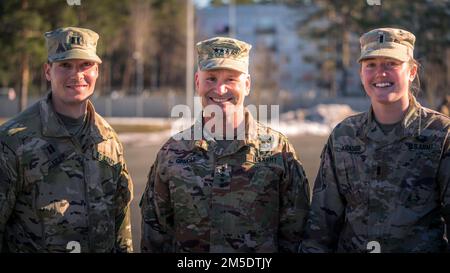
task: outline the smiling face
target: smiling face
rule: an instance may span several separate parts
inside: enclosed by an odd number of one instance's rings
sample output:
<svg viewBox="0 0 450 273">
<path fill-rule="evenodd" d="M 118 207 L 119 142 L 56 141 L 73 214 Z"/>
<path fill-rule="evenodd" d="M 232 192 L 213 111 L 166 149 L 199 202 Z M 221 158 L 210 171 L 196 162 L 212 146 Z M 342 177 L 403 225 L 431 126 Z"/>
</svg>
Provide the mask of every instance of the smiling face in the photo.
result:
<svg viewBox="0 0 450 273">
<path fill-rule="evenodd" d="M 216 69 L 218 70 L 201 71 L 197 71 L 195 75 L 195 82 L 198 95 L 202 98 L 202 106 L 205 107 L 209 105 L 218 105 L 224 114 L 230 113 L 239 108 L 243 107 L 245 98 L 250 92 L 250 75 L 238 71 L 227 69 Z"/>
<path fill-rule="evenodd" d="M 411 82 L 414 80 L 417 70 L 417 66 L 391 58 L 381 57 L 375 57 L 367 59 L 361 61 L 361 66 L 360 73 L 361 81 L 368 96 L 370 97 L 372 104 L 385 105 L 398 103 L 402 104 L 406 103 L 407 105 L 409 99 L 408 94 Z"/>
<path fill-rule="evenodd" d="M 96 81 L 98 77 L 98 64 L 92 61 L 75 59 L 73 60 L 66 60 L 49 64 L 45 64 L 44 69 L 47 80 L 51 82 L 52 94 L 52 101 L 56 109 L 63 109 L 67 107 L 76 107 L 85 104 L 88 98 L 93 94 Z"/>
</svg>

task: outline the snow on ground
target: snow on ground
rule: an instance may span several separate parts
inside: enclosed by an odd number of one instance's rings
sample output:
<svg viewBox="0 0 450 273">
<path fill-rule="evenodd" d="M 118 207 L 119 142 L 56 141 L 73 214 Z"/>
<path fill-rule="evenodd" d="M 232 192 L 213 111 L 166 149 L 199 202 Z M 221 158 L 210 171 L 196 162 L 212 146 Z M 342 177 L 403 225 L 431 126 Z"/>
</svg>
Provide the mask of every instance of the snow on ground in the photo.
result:
<svg viewBox="0 0 450 273">
<path fill-rule="evenodd" d="M 348 105 L 342 104 L 320 104 L 314 107 L 306 109 L 300 109 L 281 114 L 279 123 L 273 123 L 269 124 L 276 130 L 288 136 L 309 135 L 319 135 L 324 136 L 328 135 L 337 124 L 347 117 L 356 113 Z M 158 125 L 170 123 L 172 129 L 151 133 L 124 133 L 118 135 L 123 143 L 135 146 L 143 146 L 151 144 L 161 144 L 174 134 L 184 128 L 189 127 L 190 122 L 183 120 L 165 119 L 129 118 L 123 119 L 108 119 L 111 123 L 118 122 L 120 123 L 125 122 L 128 124 L 151 124 L 152 122 Z"/>
<path fill-rule="evenodd" d="M 170 131 L 160 131 L 162 132 L 152 133 L 123 133 L 119 134 L 119 138 L 123 144 L 131 145 L 132 146 L 139 147 L 146 146 L 152 144 L 157 144 L 162 143 L 170 138 Z"/>
<path fill-rule="evenodd" d="M 171 119 L 165 118 L 149 118 L 129 117 L 106 117 L 107 122 L 111 124 L 122 125 L 148 125 L 163 126 L 171 122 Z"/>
</svg>

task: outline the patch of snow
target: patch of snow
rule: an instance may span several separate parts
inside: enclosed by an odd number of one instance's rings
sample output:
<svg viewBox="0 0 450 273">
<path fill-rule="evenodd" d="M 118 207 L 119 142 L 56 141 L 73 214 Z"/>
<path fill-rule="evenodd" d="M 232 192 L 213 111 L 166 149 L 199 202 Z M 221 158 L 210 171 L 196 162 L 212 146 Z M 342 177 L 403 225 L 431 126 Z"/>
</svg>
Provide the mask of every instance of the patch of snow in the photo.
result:
<svg viewBox="0 0 450 273">
<path fill-rule="evenodd" d="M 274 129 L 288 136 L 309 135 L 316 135 L 327 136 L 337 124 L 347 117 L 356 114 L 349 105 L 343 104 L 319 104 L 314 107 L 306 109 L 300 109 L 284 113 L 280 115 L 280 120 L 278 124 L 268 124 Z M 159 132 L 147 133 L 127 133 L 119 134 L 120 140 L 125 144 L 136 146 L 142 146 L 163 143 L 171 136 L 193 124 L 191 120 L 175 119 L 139 119 L 122 118 L 114 120 L 113 122 L 123 122 L 129 124 L 171 124 L 172 129 Z"/>
</svg>

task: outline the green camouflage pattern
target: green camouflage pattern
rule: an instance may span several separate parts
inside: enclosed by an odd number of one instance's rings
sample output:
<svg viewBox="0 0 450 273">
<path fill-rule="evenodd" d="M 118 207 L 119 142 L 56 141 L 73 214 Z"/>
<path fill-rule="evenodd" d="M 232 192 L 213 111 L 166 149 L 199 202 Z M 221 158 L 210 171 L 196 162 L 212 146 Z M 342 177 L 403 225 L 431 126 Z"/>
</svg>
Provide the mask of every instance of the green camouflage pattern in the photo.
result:
<svg viewBox="0 0 450 273">
<path fill-rule="evenodd" d="M 132 181 L 129 175 L 124 161 L 122 147 L 116 134 L 103 118 L 96 114 L 92 104 L 88 103 L 87 113 L 89 125 L 79 141 L 76 137 L 72 137 L 58 118 L 51 105 L 51 93 L 47 98 L 41 100 L 0 127 L 0 249 L 5 252 L 73 252 L 72 243 L 78 244 L 80 252 L 132 252 L 132 247 L 129 204 L 132 198 Z"/>
<path fill-rule="evenodd" d="M 309 186 L 302 166 L 297 157 L 294 149 L 284 135 L 256 122 L 248 112 L 246 118 L 245 139 L 232 141 L 225 150 L 206 134 L 199 140 L 183 140 L 175 141 L 173 137 L 163 145 L 150 171 L 146 188 L 141 201 L 142 225 L 141 252 L 194 252 L 198 253 L 291 252 L 297 251 L 309 206 Z"/>
<path fill-rule="evenodd" d="M 315 182 L 310 214 L 307 221 L 304 238 L 300 247 L 300 252 L 371 252 L 375 249 L 370 247 L 375 242 L 380 252 L 438 252 L 448 250 L 448 246 L 444 231 L 449 235 L 450 210 L 450 119 L 442 114 L 423 107 L 412 96 L 407 113 L 399 125 L 386 135 L 381 130 L 374 118 L 372 110 L 348 118 L 339 124 L 332 132 L 322 152 L 320 168 Z"/>
</svg>

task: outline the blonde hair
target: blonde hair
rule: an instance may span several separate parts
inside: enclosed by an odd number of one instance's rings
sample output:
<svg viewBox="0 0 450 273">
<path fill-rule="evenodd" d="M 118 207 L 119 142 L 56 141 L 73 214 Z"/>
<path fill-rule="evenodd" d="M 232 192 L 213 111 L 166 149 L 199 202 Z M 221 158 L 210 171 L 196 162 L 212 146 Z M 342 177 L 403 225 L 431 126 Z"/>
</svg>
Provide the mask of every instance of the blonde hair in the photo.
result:
<svg viewBox="0 0 450 273">
<path fill-rule="evenodd" d="M 416 97 L 420 91 L 420 86 L 421 88 L 420 82 L 419 73 L 421 70 L 421 66 L 419 62 L 413 58 L 412 58 L 407 62 L 411 69 L 414 65 L 418 67 L 417 68 L 416 75 L 414 79 L 410 84 L 409 88 L 410 94 Z"/>
</svg>

